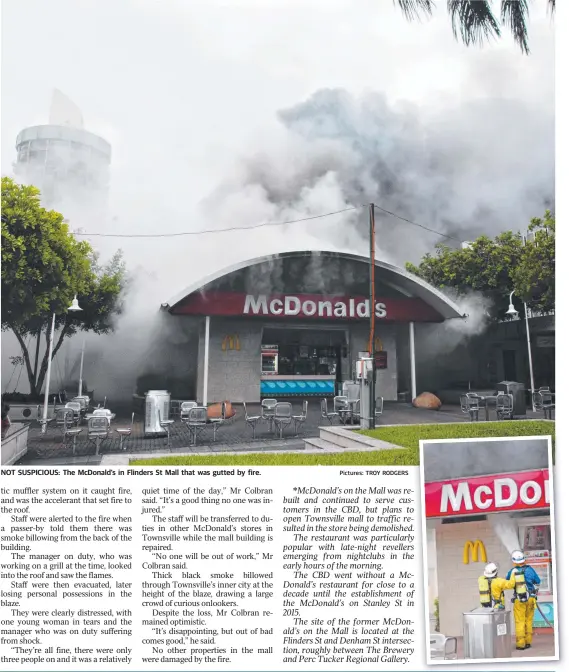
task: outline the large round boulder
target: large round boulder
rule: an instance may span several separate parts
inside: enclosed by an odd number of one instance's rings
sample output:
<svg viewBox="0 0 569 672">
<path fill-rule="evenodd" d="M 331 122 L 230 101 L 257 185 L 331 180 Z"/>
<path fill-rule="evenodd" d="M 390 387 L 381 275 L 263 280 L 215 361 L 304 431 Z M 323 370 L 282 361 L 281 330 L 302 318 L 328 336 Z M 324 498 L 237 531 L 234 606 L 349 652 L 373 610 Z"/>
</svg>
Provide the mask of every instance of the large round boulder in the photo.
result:
<svg viewBox="0 0 569 672">
<path fill-rule="evenodd" d="M 432 410 L 439 410 L 442 405 L 442 403 L 439 398 L 435 395 L 429 392 L 423 392 L 414 399 L 412 403 L 416 408 L 422 408 Z"/>
<path fill-rule="evenodd" d="M 232 406 L 231 402 L 225 401 L 226 402 L 215 403 L 209 406 L 207 414 L 209 419 L 218 419 L 222 417 L 222 403 L 225 403 L 225 409 L 226 407 L 225 416 L 226 419 L 232 418 L 236 413 L 235 409 Z"/>
</svg>

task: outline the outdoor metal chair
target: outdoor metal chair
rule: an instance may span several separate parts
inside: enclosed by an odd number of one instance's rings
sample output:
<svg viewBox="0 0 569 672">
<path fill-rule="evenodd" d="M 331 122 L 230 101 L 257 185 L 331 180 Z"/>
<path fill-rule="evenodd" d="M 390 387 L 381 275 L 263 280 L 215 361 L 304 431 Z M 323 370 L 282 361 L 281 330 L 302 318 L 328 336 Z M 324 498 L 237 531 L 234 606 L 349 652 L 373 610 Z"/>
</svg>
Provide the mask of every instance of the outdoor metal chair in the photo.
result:
<svg viewBox="0 0 569 672">
<path fill-rule="evenodd" d="M 197 402 L 193 401 L 183 401 L 180 406 L 180 419 L 183 421 L 189 419 L 189 413 L 190 409 L 198 406 Z"/>
<path fill-rule="evenodd" d="M 170 432 L 171 428 L 174 423 L 174 420 L 168 418 L 164 419 L 161 416 L 161 412 L 158 408 L 158 417 L 159 423 L 161 428 L 165 430 L 167 434 L 167 446 L 170 447 Z"/>
<path fill-rule="evenodd" d="M 480 407 L 480 402 L 479 398 L 475 397 L 470 397 L 466 394 L 460 396 L 460 404 L 462 413 L 469 415 L 470 421 L 474 420 L 478 421 L 479 417 Z"/>
<path fill-rule="evenodd" d="M 552 419 L 552 413 L 555 408 L 555 402 L 554 404 L 553 394 L 548 390 L 541 390 L 537 393 L 541 397 L 540 410 L 543 410 L 545 419 Z"/>
<path fill-rule="evenodd" d="M 88 431 L 87 435 L 90 442 L 94 443 L 96 448 L 95 455 L 99 455 L 99 449 L 102 442 L 108 439 L 110 431 L 110 422 L 108 416 L 98 415 L 93 415 L 88 421 Z"/>
<path fill-rule="evenodd" d="M 67 408 L 61 408 L 56 411 L 55 419 L 56 427 L 62 432 L 63 446 L 67 447 L 68 438 L 73 438 L 73 454 L 75 454 L 76 444 L 76 438 L 83 430 L 82 428 L 78 428 L 75 424 L 74 415 L 74 410 Z"/>
<path fill-rule="evenodd" d="M 308 409 L 308 401 L 304 400 L 302 406 L 302 411 L 300 415 L 293 415 L 293 418 L 295 434 L 298 435 L 298 431 L 301 426 L 306 422 Z"/>
<path fill-rule="evenodd" d="M 74 411 L 71 409 L 65 407 L 61 408 L 61 407 L 56 409 L 55 414 L 55 423 L 57 428 L 63 431 L 67 427 L 73 426 L 74 422 Z"/>
<path fill-rule="evenodd" d="M 261 402 L 261 415 L 262 419 L 268 423 L 270 432 L 273 428 L 275 410 L 278 400 L 276 399 L 263 399 Z"/>
<path fill-rule="evenodd" d="M 514 412 L 513 395 L 511 394 L 499 393 L 496 398 L 496 412 L 498 420 L 509 420 L 513 419 Z"/>
<path fill-rule="evenodd" d="M 243 402 L 244 412 L 244 418 L 245 422 L 248 426 L 252 428 L 253 432 L 253 439 L 257 438 L 256 437 L 256 429 L 257 425 L 262 419 L 261 415 L 253 416 L 248 415 L 247 407 L 246 402 Z"/>
<path fill-rule="evenodd" d="M 207 408 L 202 406 L 197 406 L 190 409 L 188 418 L 185 423 L 190 433 L 190 437 L 191 445 L 195 446 L 197 443 L 197 437 L 200 432 L 205 430 L 207 426 Z"/>
<path fill-rule="evenodd" d="M 383 397 L 378 397 L 377 399 L 376 397 L 375 410 L 375 415 L 376 419 L 382 415 L 384 406 L 384 401 Z"/>
<path fill-rule="evenodd" d="M 275 407 L 275 412 L 273 421 L 275 425 L 276 430 L 279 431 L 279 436 L 282 440 L 283 433 L 283 429 L 291 424 L 293 420 L 292 415 L 292 404 L 289 402 L 278 402 Z"/>
<path fill-rule="evenodd" d="M 81 423 L 82 417 L 82 410 L 80 402 L 67 402 L 64 408 L 71 409 L 73 412 L 74 423 L 77 425 Z"/>
<path fill-rule="evenodd" d="M 79 403 L 81 408 L 81 413 L 84 415 L 87 411 L 89 404 L 89 397 L 85 396 L 76 396 L 78 397 L 74 397 L 71 401 L 75 403 Z"/>
<path fill-rule="evenodd" d="M 98 408 L 93 410 L 93 416 L 100 417 L 105 417 L 109 418 L 110 417 L 112 413 L 110 409 L 102 408 Z"/>
<path fill-rule="evenodd" d="M 328 407 L 327 399 L 323 398 L 325 399 L 321 399 L 321 414 L 322 418 L 327 419 L 332 426 L 334 419 L 339 418 L 339 414 L 335 411 L 329 412 Z"/>
<path fill-rule="evenodd" d="M 338 415 L 342 423 L 342 424 L 346 424 L 350 414 L 350 409 L 347 396 L 335 396 L 333 402 L 333 406 L 334 410 Z"/>
<path fill-rule="evenodd" d="M 351 411 L 352 423 L 354 420 L 359 423 L 361 420 L 361 401 L 362 400 L 359 399 L 355 400 L 351 407 Z"/>
<path fill-rule="evenodd" d="M 448 637 L 440 633 L 430 633 L 430 659 L 449 660 L 457 660 L 457 637 Z"/>
<path fill-rule="evenodd" d="M 123 445 L 125 440 L 132 435 L 135 414 L 132 412 L 130 427 L 123 427 L 115 428 L 114 431 L 119 435 L 120 441 L 119 449 L 123 451 Z"/>
</svg>

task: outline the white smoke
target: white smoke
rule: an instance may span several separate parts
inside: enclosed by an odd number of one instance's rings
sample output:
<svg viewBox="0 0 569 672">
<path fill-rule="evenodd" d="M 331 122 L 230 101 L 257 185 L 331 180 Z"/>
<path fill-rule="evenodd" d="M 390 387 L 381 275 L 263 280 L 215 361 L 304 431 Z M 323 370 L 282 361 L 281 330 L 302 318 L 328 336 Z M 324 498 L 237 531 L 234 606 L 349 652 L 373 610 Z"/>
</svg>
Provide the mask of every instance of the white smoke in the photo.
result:
<svg viewBox="0 0 569 672">
<path fill-rule="evenodd" d="M 505 513 L 497 513 L 488 517 L 497 535 L 510 555 L 514 551 L 520 548 L 520 543 L 518 535 L 518 529 L 516 524 L 509 514 Z"/>
<path fill-rule="evenodd" d="M 525 229 L 528 221 L 553 203 L 554 159 L 553 95 L 550 85 L 550 28 L 533 35 L 542 55 L 524 59 L 516 52 L 498 49 L 482 52 L 459 48 L 451 39 L 441 51 L 423 26 L 412 39 L 401 24 L 401 39 L 410 40 L 408 54 L 397 36 L 396 48 L 361 24 L 350 47 L 356 62 L 369 65 L 373 76 L 362 80 L 354 67 L 333 78 L 319 74 L 261 104 L 257 82 L 244 92 L 238 89 L 245 83 L 239 76 L 212 90 L 209 71 L 200 90 L 197 75 L 212 65 L 198 50 L 176 72 L 174 60 L 165 68 L 155 57 L 146 65 L 148 25 L 133 31 L 144 48 L 129 60 L 133 73 L 131 96 L 124 97 L 124 81 L 114 79 L 113 47 L 123 49 L 125 31 L 116 27 L 117 43 L 108 50 L 84 50 L 93 72 L 98 73 L 105 58 L 107 76 L 93 79 L 94 101 L 107 101 L 104 108 L 84 108 L 86 127 L 111 141 L 113 152 L 109 214 L 104 218 L 71 196 L 59 205 L 74 229 L 95 233 L 149 234 L 251 226 L 261 222 L 299 219 L 372 202 L 403 217 L 461 239 L 471 240 L 483 232 L 493 236 L 505 229 Z M 128 297 L 127 310 L 112 336 L 88 339 L 85 374 L 111 393 L 117 379 L 131 379 L 154 327 L 160 305 L 201 278 L 228 265 L 267 254 L 304 249 L 325 249 L 368 255 L 367 211 L 363 209 L 295 224 L 198 236 L 144 239 L 90 238 L 105 259 L 123 245 L 128 267 L 145 269 L 137 278 L 137 296 Z M 377 213 L 378 258 L 400 266 L 421 256 L 445 239 L 396 218 Z M 318 74 L 314 57 L 335 42 L 328 34 L 338 15 L 302 3 L 289 34 L 291 51 Z M 445 347 L 483 329 L 484 315 L 474 297 L 466 298 L 468 321 L 451 321 L 444 327 Z M 46 87 L 58 83 L 53 78 L 69 81 L 88 81 L 88 74 L 67 72 L 76 31 L 65 30 L 57 44 L 65 53 L 47 68 Z M 37 73 L 37 60 L 56 52 L 41 43 L 51 31 L 43 29 L 30 42 L 28 72 Z M 446 73 L 450 53 L 464 64 L 439 86 L 437 69 L 443 51 Z M 314 89 L 328 81 L 356 88 L 373 82 L 378 90 L 357 95 L 346 89 Z M 174 81 L 196 87 L 189 99 L 171 93 L 185 87 L 163 87 L 166 69 Z M 68 12 L 51 10 L 44 18 L 54 30 L 62 30 Z M 264 29 L 253 35 L 254 40 L 278 33 L 272 5 Z M 242 132 L 252 136 L 245 152 L 237 158 L 231 138 Z M 229 37 L 216 32 L 208 37 L 206 51 L 219 52 Z M 421 104 L 392 101 L 403 91 L 409 91 Z M 235 96 L 254 96 L 248 110 L 232 102 Z M 104 359 L 92 359 L 98 341 L 107 343 Z M 232 17 L 244 27 L 250 17 L 241 7 Z M 322 33 L 311 32 L 319 15 L 327 23 Z M 91 128 L 93 114 L 115 115 Z M 254 131 L 243 122 L 254 114 L 261 127 Z M 387 79 L 386 70 L 397 71 L 402 87 Z M 211 119 L 192 115 L 199 107 L 211 110 Z M 199 9 L 187 29 L 202 26 Z M 83 105 L 81 89 L 65 91 Z M 148 86 L 154 87 L 159 104 L 152 107 Z M 293 105 L 299 91 L 316 91 Z M 270 116 L 278 105 L 285 107 L 271 124 Z M 185 71 L 194 63 L 200 64 L 195 77 Z M 207 31 L 184 44 L 200 44 Z M 288 66 L 288 49 L 278 67 Z M 195 151 L 197 135 L 207 137 Z M 446 15 L 441 34 L 449 35 Z M 397 56 L 397 69 L 385 64 Z M 228 10 L 225 4 L 217 10 L 225 18 Z M 168 43 L 157 49 L 157 54 L 168 52 Z M 27 79 L 15 66 L 18 82 Z M 431 99 L 414 94 L 425 89 Z M 431 79 L 420 76 L 433 68 Z M 278 52 L 269 39 L 269 52 Z M 127 23 L 140 19 L 134 12 Z M 422 49 L 427 57 L 417 64 Z M 238 49 L 249 42 L 238 39 Z M 21 119 L 22 127 L 33 120 Z"/>
</svg>

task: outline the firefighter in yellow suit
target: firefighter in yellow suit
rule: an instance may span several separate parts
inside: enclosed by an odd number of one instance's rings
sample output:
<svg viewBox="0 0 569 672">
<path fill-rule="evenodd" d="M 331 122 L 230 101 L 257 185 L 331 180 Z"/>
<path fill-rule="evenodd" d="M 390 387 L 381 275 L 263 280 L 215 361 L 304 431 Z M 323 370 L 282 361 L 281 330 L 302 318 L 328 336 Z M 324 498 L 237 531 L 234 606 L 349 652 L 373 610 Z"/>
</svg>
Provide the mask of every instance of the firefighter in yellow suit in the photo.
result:
<svg viewBox="0 0 569 672">
<path fill-rule="evenodd" d="M 486 565 L 483 576 L 480 576 L 478 582 L 480 598 L 480 602 L 482 607 L 497 609 L 505 609 L 505 601 L 504 590 L 514 589 L 515 585 L 515 579 L 506 579 L 498 577 L 498 566 L 494 563 L 490 563 Z"/>
<path fill-rule="evenodd" d="M 507 574 L 507 578 L 515 580 L 513 607 L 516 635 L 516 650 L 522 650 L 531 648 L 533 633 L 533 620 L 537 601 L 538 587 L 541 581 L 534 569 L 530 566 L 526 565 L 524 553 L 519 549 L 512 553 L 511 559 L 514 566 Z"/>
</svg>

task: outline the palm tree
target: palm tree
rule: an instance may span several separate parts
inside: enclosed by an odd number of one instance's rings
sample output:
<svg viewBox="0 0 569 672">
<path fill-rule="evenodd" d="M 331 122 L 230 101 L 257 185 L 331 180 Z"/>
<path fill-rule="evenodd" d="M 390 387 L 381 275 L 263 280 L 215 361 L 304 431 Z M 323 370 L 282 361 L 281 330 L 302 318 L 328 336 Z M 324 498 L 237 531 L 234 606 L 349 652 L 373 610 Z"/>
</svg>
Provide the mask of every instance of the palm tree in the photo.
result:
<svg viewBox="0 0 569 672">
<path fill-rule="evenodd" d="M 500 22 L 494 15 L 492 8 L 492 0 L 447 0 L 447 8 L 451 18 L 453 31 L 455 38 L 459 36 L 466 45 L 481 44 L 492 37 L 501 37 L 500 23 L 511 31 L 515 41 L 520 47 L 523 53 L 529 54 L 527 26 L 529 13 L 528 0 L 500 0 Z M 434 0 L 394 0 L 400 7 L 407 19 L 411 20 L 425 15 L 430 16 L 435 6 Z M 555 9 L 555 0 L 546 0 L 552 14 Z"/>
</svg>

